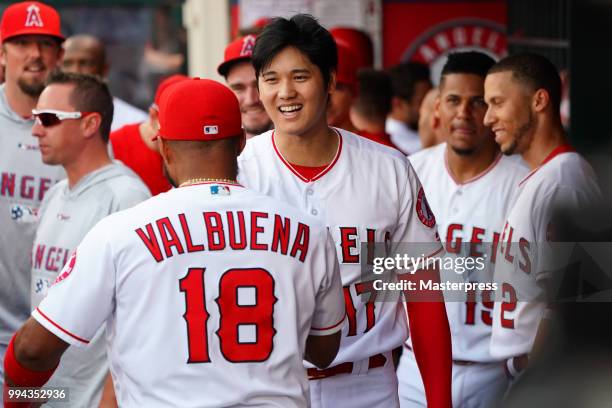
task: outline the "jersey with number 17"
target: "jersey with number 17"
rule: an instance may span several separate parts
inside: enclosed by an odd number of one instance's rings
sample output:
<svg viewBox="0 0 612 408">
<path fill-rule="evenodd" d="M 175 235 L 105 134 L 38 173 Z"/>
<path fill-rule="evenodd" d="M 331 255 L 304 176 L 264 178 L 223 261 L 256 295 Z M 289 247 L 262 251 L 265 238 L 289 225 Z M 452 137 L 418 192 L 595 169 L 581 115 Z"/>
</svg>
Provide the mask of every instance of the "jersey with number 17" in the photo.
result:
<svg viewBox="0 0 612 408">
<path fill-rule="evenodd" d="M 343 332 L 340 350 L 332 365 L 360 360 L 389 351 L 401 345 L 408 335 L 407 324 L 404 308 L 398 301 L 381 300 L 382 296 L 390 294 L 377 291 L 373 280 L 363 280 L 361 258 L 368 255 L 361 251 L 362 243 L 385 243 L 393 254 L 399 248 L 409 257 L 428 257 L 442 250 L 436 228 L 435 219 L 428 206 L 423 189 L 411 165 L 401 152 L 341 129 L 335 129 L 338 142 L 337 152 L 332 162 L 315 177 L 307 179 L 282 156 L 275 143 L 273 130 L 249 140 L 239 159 L 239 178 L 246 186 L 307 211 L 328 226 L 336 248 L 345 295 L 347 319 Z"/>
<path fill-rule="evenodd" d="M 119 407 L 154 407 L 171 406 L 190 407 L 245 406 L 297 407 L 307 406 L 309 389 L 302 362 L 307 336 L 326 335 L 341 330 L 345 315 L 340 276 L 333 243 L 325 227 L 315 219 L 290 206 L 250 191 L 239 185 L 202 183 L 178 188 L 157 196 L 128 210 L 111 215 L 96 225 L 84 239 L 40 305 L 33 313 L 34 318 L 54 334 L 73 345 L 86 346 L 99 327 L 105 323 L 110 346 L 109 359 Z"/>
</svg>

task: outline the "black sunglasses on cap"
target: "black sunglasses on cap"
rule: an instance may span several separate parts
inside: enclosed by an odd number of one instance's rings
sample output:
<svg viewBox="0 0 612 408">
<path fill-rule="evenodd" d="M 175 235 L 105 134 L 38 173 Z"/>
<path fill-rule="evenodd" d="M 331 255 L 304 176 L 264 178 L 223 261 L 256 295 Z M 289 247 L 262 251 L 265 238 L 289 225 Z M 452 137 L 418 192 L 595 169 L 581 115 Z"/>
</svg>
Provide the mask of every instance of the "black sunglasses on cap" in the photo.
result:
<svg viewBox="0 0 612 408">
<path fill-rule="evenodd" d="M 70 112 L 55 110 L 41 110 L 33 109 L 32 113 L 38 123 L 45 127 L 49 127 L 54 126 L 60 123 L 61 121 L 69 119 L 79 119 L 96 112 Z"/>
</svg>

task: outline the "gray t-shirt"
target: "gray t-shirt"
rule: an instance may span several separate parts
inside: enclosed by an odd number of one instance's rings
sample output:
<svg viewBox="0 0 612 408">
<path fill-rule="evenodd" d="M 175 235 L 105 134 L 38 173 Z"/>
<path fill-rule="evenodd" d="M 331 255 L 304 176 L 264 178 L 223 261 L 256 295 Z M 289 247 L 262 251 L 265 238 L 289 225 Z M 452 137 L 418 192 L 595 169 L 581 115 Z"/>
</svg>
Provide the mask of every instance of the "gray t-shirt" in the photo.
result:
<svg viewBox="0 0 612 408">
<path fill-rule="evenodd" d="M 43 202 L 39 214 L 39 222 L 32 251 L 32 268 L 31 299 L 32 309 L 36 308 L 58 276 L 70 255 L 90 229 L 100 220 L 110 214 L 130 207 L 150 197 L 149 191 L 142 181 L 130 169 L 119 163 L 114 163 L 103 167 L 83 177 L 72 189 L 68 188 L 67 180 L 63 180 L 50 189 Z M 48 387 L 69 387 L 70 406 L 79 407 L 91 407 L 98 406 L 105 377 L 108 371 L 103 330 L 99 331 L 87 349 L 69 348 L 63 356 L 59 367 L 46 385 Z M 49 403 L 45 406 L 66 406 L 58 403 Z"/>
<path fill-rule="evenodd" d="M 4 86 L 0 86 L 0 345 L 6 346 L 14 333 L 30 315 L 30 257 L 36 225 L 36 214 L 44 195 L 56 182 L 65 177 L 64 169 L 60 166 L 49 166 L 42 163 L 37 140 L 31 133 L 34 120 L 22 118 L 9 107 L 5 93 Z"/>
</svg>

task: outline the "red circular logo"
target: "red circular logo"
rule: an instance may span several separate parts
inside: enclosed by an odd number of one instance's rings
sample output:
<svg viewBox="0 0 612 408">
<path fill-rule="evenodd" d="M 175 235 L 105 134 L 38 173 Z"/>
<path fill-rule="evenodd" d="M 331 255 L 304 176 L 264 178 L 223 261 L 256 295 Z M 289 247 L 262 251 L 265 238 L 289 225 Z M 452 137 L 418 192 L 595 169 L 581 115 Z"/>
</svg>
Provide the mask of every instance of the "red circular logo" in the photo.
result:
<svg viewBox="0 0 612 408">
<path fill-rule="evenodd" d="M 428 204 L 424 191 L 422 187 L 420 187 L 417 198 L 416 205 L 416 211 L 419 219 L 426 227 L 433 228 L 436 223 L 435 217 Z"/>
<path fill-rule="evenodd" d="M 467 51 L 477 51 L 487 54 L 497 60 L 505 56 L 507 52 L 505 30 L 503 26 L 493 21 L 482 19 L 454 19 L 437 24 L 417 38 L 404 52 L 401 59 L 404 62 L 412 61 L 424 63 L 430 66 L 432 78 L 436 84 L 439 79 L 440 73 L 449 53 Z"/>
</svg>

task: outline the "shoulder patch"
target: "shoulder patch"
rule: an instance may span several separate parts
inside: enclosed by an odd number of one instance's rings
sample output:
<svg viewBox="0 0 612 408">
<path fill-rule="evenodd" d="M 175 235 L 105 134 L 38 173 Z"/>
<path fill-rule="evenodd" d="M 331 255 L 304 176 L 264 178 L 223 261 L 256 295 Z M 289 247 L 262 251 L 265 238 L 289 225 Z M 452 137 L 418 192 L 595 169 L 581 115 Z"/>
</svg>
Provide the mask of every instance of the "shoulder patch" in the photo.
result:
<svg viewBox="0 0 612 408">
<path fill-rule="evenodd" d="M 73 269 L 76 262 L 76 249 L 71 255 L 68 261 L 61 272 L 56 279 L 53 284 L 55 285 L 56 284 L 67 278 L 71 273 Z"/>
<path fill-rule="evenodd" d="M 420 187 L 417 197 L 416 204 L 416 211 L 419 219 L 426 227 L 433 228 L 436 223 L 435 217 L 429 206 L 426 198 L 425 193 L 422 187 Z"/>
</svg>

